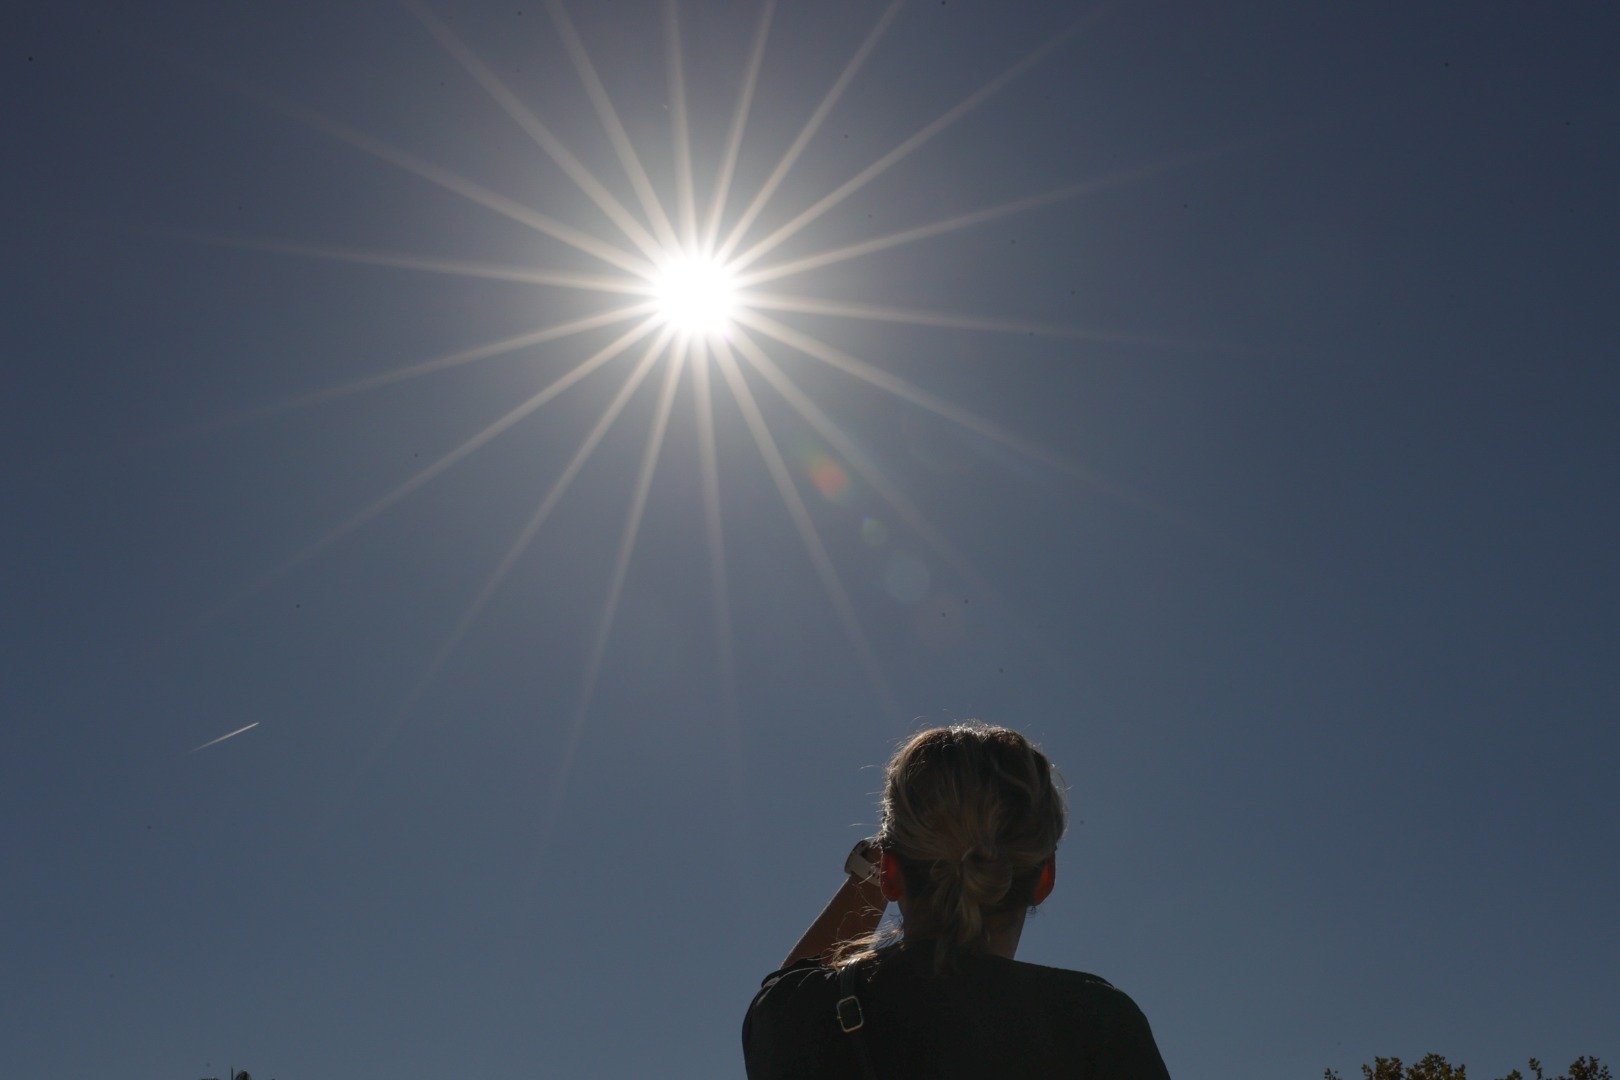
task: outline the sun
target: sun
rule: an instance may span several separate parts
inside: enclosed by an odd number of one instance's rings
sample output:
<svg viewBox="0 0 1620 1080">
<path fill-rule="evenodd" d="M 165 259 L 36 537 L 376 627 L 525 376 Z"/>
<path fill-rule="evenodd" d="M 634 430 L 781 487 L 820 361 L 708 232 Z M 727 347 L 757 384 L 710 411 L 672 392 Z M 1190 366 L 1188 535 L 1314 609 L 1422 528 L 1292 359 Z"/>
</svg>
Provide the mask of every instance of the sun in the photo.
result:
<svg viewBox="0 0 1620 1080">
<path fill-rule="evenodd" d="M 269 238 L 197 237 L 219 243 L 340 261 L 578 291 L 613 301 L 605 310 L 569 317 L 316 390 L 242 415 L 264 415 L 323 402 L 556 342 L 576 356 L 565 370 L 328 530 L 248 588 L 255 591 L 362 527 L 602 369 L 619 368 L 620 385 L 538 501 L 415 681 L 394 721 L 399 723 L 443 669 L 509 576 L 643 384 L 660 384 L 617 542 L 610 580 L 589 641 L 553 796 L 553 812 L 566 789 L 569 771 L 601 674 L 682 384 L 690 386 L 702 528 L 706 541 L 716 667 L 734 714 L 737 666 L 722 481 L 717 409 L 726 407 L 752 441 L 854 654 L 880 696 L 893 705 L 882 664 L 822 532 L 823 524 L 806 501 L 805 485 L 830 501 L 856 483 L 873 504 L 859 527 L 866 543 L 898 526 L 971 591 L 994 596 L 993 588 L 834 413 L 798 383 L 799 370 L 828 371 L 849 390 L 860 384 L 1036 462 L 1092 484 L 1089 470 L 883 366 L 845 351 L 802 326 L 797 316 L 945 330 L 1084 340 L 1100 336 L 1087 328 L 830 298 L 797 290 L 803 276 L 1089 194 L 1145 173 L 1124 171 L 832 246 L 813 225 L 1077 34 L 1089 15 L 1041 43 L 861 169 L 796 211 L 782 205 L 796 188 L 788 179 L 850 82 L 895 19 L 901 0 L 888 4 L 752 196 L 742 189 L 742 146 L 777 4 L 761 3 L 731 118 L 707 191 L 700 184 L 687 101 L 677 2 L 666 4 L 664 22 L 674 171 L 671 190 L 657 188 L 561 0 L 545 5 L 635 199 L 623 202 L 450 26 L 419 0 L 405 0 L 416 19 L 613 226 L 596 232 L 523 203 L 334 118 L 262 95 L 267 104 L 358 150 L 587 256 L 594 270 L 509 264 Z M 780 444 L 777 415 L 825 448 L 807 458 Z M 612 328 L 607 344 L 565 342 Z"/>
<path fill-rule="evenodd" d="M 698 336 L 727 333 L 739 308 L 740 296 L 736 276 L 723 262 L 709 255 L 677 251 L 661 262 L 651 283 L 658 313 L 662 321 L 677 332 Z"/>
</svg>

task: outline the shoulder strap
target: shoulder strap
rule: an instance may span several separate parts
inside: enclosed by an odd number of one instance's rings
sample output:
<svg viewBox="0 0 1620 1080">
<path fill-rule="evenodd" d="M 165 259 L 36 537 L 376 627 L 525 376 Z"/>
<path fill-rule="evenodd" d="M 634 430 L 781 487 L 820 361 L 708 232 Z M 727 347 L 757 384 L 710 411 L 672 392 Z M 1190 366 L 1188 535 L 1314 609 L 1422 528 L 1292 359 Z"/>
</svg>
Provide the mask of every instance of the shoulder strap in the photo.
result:
<svg viewBox="0 0 1620 1080">
<path fill-rule="evenodd" d="M 842 1031 L 849 1036 L 855 1050 L 864 1077 L 868 1080 L 878 1080 L 863 1033 L 864 1017 L 859 1000 L 855 993 L 856 985 L 855 963 L 843 966 L 840 977 L 840 998 L 836 1007 L 837 1018 Z"/>
</svg>

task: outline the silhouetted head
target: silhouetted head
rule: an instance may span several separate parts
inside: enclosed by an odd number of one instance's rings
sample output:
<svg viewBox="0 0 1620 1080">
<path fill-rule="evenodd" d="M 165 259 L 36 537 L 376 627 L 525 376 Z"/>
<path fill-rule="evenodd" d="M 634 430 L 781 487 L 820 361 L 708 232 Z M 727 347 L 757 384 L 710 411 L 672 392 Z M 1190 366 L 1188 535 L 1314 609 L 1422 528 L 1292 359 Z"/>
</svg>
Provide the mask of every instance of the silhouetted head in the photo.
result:
<svg viewBox="0 0 1620 1080">
<path fill-rule="evenodd" d="M 1017 731 L 978 723 L 966 723 L 919 732 L 898 749 L 887 768 L 878 841 L 883 850 L 883 886 L 887 898 L 900 901 L 905 937 L 935 942 L 937 968 L 949 967 L 960 952 L 986 952 L 995 936 L 1021 927 L 1024 915 L 1051 892 L 1055 869 L 1054 855 L 1067 823 L 1064 800 L 1049 759 Z"/>
</svg>

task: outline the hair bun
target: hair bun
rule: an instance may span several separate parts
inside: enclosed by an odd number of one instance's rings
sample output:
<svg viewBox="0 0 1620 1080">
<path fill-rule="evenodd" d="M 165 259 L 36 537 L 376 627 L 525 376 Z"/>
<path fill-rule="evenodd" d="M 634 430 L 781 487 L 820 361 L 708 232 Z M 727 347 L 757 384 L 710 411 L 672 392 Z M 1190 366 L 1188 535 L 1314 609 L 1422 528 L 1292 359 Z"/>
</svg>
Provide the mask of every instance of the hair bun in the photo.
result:
<svg viewBox="0 0 1620 1080">
<path fill-rule="evenodd" d="M 968 847 L 957 860 L 957 868 L 962 896 L 979 905 L 995 906 L 1005 898 L 1011 886 L 1013 875 L 1006 863 L 992 847 L 981 844 Z"/>
<path fill-rule="evenodd" d="M 970 845 L 958 858 L 958 863 L 964 867 L 971 862 L 987 863 L 997 861 L 1000 857 L 993 847 L 982 844 Z"/>
</svg>

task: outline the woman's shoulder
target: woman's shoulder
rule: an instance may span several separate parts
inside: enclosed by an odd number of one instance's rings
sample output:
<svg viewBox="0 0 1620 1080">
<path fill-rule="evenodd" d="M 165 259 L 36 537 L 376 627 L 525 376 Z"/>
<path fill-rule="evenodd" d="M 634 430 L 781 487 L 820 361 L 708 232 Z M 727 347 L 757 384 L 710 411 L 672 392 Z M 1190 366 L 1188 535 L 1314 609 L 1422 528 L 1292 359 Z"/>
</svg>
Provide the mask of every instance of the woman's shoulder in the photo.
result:
<svg viewBox="0 0 1620 1080">
<path fill-rule="evenodd" d="M 838 1030 L 835 1018 L 839 972 L 808 959 L 767 974 L 750 1004 L 743 1022 L 742 1037 L 746 1068 L 750 1076 L 812 1076 L 839 1075 L 841 1068 L 837 1055 L 843 1048 L 837 1044 L 844 1037 Z"/>
<path fill-rule="evenodd" d="M 1108 1000 L 1131 1001 L 1127 995 L 1102 976 L 1086 971 L 1048 966 L 1017 960 L 1002 960 L 998 963 L 1003 966 L 1011 977 L 1053 989 Z"/>
<path fill-rule="evenodd" d="M 803 1015 L 807 1005 L 825 1000 L 829 1017 L 838 993 L 839 971 L 812 960 L 803 960 L 772 972 L 764 978 L 749 1007 L 748 1014 L 751 1019 L 779 1018 L 785 1015 Z"/>
<path fill-rule="evenodd" d="M 1050 1000 L 1070 1002 L 1106 1024 L 1110 1022 L 1134 1025 L 1145 1021 L 1142 1010 L 1128 994 L 1100 975 L 1085 971 L 1053 967 L 1013 960 L 1006 962 L 1013 971 L 1013 978 Z"/>
<path fill-rule="evenodd" d="M 1044 1001 L 1052 1016 L 1065 1018 L 1066 1026 L 1100 1074 L 1168 1079 L 1168 1074 L 1156 1045 L 1148 1019 L 1133 998 L 1106 979 L 1090 972 L 1005 960 L 1019 989 L 1016 995 L 1032 1004 Z"/>
</svg>

